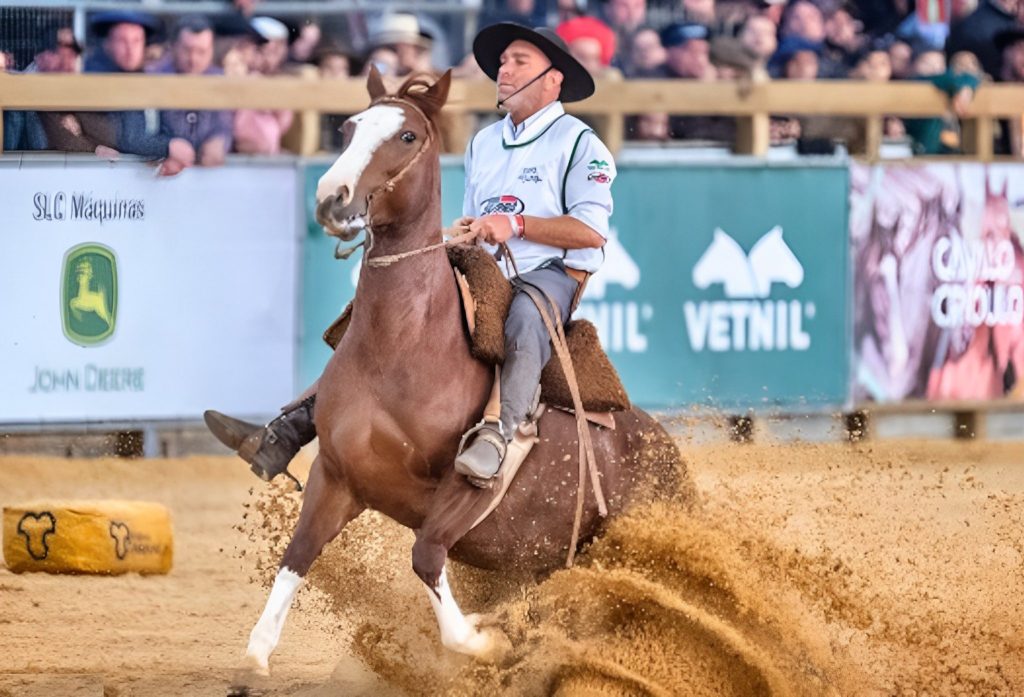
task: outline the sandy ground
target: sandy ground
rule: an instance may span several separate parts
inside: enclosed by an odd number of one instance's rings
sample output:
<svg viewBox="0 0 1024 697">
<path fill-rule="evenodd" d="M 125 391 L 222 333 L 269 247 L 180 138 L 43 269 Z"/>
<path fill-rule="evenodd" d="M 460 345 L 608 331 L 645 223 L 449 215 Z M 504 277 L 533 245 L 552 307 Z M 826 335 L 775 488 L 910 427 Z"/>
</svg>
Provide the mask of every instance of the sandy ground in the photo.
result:
<svg viewBox="0 0 1024 697">
<path fill-rule="evenodd" d="M 490 612 L 515 649 L 499 665 L 479 665 L 441 649 L 425 594 L 409 568 L 410 533 L 374 516 L 361 517 L 332 544 L 310 574 L 272 661 L 273 677 L 255 686 L 268 695 L 435 695 L 439 694 L 690 695 L 1024 695 L 1024 598 L 1022 516 L 1024 500 L 1024 445 L 944 442 L 881 442 L 865 445 L 680 445 L 701 498 L 701 513 L 687 516 L 671 506 L 651 507 L 613 525 L 577 568 L 524 584 L 456 566 L 452 571 L 454 591 L 466 611 Z M 134 461 L 0 457 L 0 505 L 41 498 L 131 498 L 163 502 L 173 511 L 176 538 L 174 571 L 166 577 L 79 577 L 12 573 L 0 566 L 0 697 L 31 695 L 224 695 L 266 596 L 266 584 L 299 498 L 256 481 L 241 462 L 227 457 Z"/>
</svg>

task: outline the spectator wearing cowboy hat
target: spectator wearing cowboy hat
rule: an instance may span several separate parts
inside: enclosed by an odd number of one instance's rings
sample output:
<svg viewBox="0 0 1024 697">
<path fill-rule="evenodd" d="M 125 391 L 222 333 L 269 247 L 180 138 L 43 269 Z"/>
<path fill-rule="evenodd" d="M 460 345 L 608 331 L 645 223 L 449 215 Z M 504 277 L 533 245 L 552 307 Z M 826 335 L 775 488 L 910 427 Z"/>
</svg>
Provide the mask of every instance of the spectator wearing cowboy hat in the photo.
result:
<svg viewBox="0 0 1024 697">
<path fill-rule="evenodd" d="M 432 35 L 423 29 L 416 15 L 405 13 L 390 13 L 383 16 L 377 30 L 370 34 L 369 46 L 371 53 L 374 49 L 385 47 L 394 51 L 398 59 L 398 76 L 404 76 L 414 73 L 435 73 L 431 56 L 434 41 Z"/>
<path fill-rule="evenodd" d="M 117 153 L 126 153 L 155 158 L 166 158 L 159 172 L 164 175 L 173 175 L 195 162 L 195 151 L 187 140 L 147 131 L 144 111 L 105 112 L 102 118 L 87 118 L 83 115 L 77 115 L 78 130 L 100 145 L 97 154 L 115 158 Z M 116 10 L 99 13 L 92 18 L 92 30 L 102 41 L 100 49 L 85 59 L 85 73 L 140 73 L 144 68 L 146 44 L 158 34 L 160 27 L 158 20 L 147 13 L 131 11 Z"/>
</svg>

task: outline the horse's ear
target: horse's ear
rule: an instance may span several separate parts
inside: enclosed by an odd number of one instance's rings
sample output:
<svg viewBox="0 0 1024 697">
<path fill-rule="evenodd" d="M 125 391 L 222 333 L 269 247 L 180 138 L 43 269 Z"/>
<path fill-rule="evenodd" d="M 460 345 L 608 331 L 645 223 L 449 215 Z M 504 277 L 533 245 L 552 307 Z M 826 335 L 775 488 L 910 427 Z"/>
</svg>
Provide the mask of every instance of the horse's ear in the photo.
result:
<svg viewBox="0 0 1024 697">
<path fill-rule="evenodd" d="M 449 69 L 432 85 L 423 93 L 422 98 L 428 111 L 434 113 L 438 113 L 447 101 L 448 96 L 451 83 L 451 69 Z"/>
<path fill-rule="evenodd" d="M 372 102 L 387 94 L 387 90 L 385 86 L 381 75 L 375 64 L 371 63 L 367 80 L 367 88 Z"/>
</svg>

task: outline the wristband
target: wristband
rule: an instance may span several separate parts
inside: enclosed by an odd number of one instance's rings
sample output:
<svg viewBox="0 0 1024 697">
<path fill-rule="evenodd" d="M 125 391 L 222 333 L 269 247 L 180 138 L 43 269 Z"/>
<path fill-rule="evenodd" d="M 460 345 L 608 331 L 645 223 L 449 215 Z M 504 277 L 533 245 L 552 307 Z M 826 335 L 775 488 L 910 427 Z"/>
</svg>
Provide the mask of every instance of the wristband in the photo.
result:
<svg viewBox="0 0 1024 697">
<path fill-rule="evenodd" d="M 506 216 L 510 224 L 512 236 L 522 238 L 522 229 L 521 216 L 519 215 L 508 213 Z"/>
<path fill-rule="evenodd" d="M 515 218 L 518 229 L 516 234 L 519 239 L 524 240 L 526 239 L 525 230 L 525 220 L 523 215 L 517 214 Z"/>
</svg>

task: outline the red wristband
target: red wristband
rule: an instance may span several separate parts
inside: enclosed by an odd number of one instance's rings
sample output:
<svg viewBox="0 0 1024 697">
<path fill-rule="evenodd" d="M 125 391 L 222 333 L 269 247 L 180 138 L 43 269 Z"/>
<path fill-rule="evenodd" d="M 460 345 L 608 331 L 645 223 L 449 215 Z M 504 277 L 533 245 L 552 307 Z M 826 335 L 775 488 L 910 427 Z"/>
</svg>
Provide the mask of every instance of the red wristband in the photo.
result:
<svg viewBox="0 0 1024 697">
<path fill-rule="evenodd" d="M 522 240 L 526 240 L 525 231 L 525 224 L 524 215 L 518 214 L 515 216 L 518 227 L 518 238 Z"/>
</svg>

